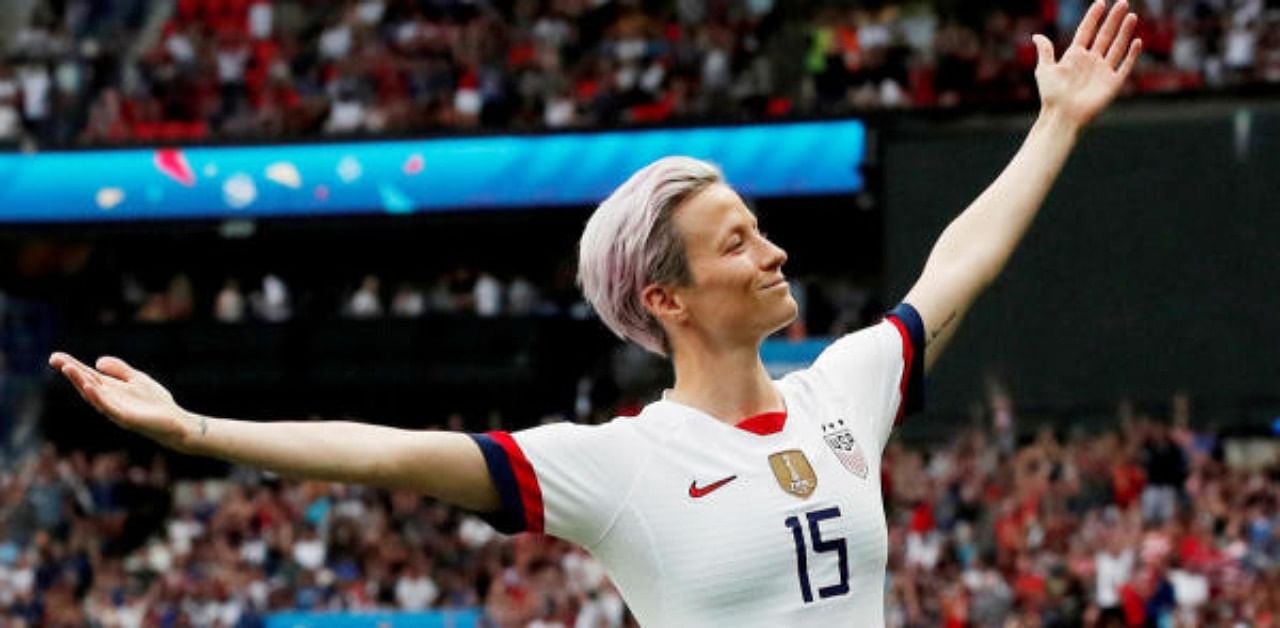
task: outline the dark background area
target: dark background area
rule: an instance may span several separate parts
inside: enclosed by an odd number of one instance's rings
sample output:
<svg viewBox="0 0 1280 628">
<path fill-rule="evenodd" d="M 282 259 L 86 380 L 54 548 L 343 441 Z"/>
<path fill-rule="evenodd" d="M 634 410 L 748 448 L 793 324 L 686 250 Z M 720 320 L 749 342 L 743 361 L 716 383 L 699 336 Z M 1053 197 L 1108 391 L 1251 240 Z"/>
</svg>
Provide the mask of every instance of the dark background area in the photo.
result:
<svg viewBox="0 0 1280 628">
<path fill-rule="evenodd" d="M 1018 398 L 1046 407 L 1102 406 L 1127 397 L 1143 403 L 1167 399 L 1177 389 L 1187 390 L 1224 423 L 1280 405 L 1280 251 L 1273 240 L 1280 231 L 1280 165 L 1273 159 L 1280 149 L 1280 115 L 1275 106 L 1221 103 L 1117 110 L 1087 130 L 1033 227 L 1001 277 L 976 304 L 929 380 L 929 413 L 935 415 L 955 414 L 982 396 L 988 376 L 1002 380 Z M 1017 150 L 1031 120 L 1019 118 L 951 125 L 902 122 L 885 142 L 885 211 L 888 299 L 901 298 L 920 270 L 931 245 L 948 221 L 988 185 Z"/>
</svg>

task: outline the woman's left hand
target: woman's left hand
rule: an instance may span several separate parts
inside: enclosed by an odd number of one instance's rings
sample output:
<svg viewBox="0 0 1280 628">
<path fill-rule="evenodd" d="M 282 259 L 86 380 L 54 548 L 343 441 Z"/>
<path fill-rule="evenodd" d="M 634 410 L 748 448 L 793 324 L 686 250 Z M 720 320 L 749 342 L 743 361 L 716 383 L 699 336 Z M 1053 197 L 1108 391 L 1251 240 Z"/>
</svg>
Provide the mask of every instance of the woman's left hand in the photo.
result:
<svg viewBox="0 0 1280 628">
<path fill-rule="evenodd" d="M 1080 126 L 1087 124 L 1114 98 L 1129 75 L 1142 49 L 1142 41 L 1133 37 L 1139 19 L 1124 0 L 1116 3 L 1108 14 L 1104 0 L 1096 0 L 1086 13 L 1071 44 L 1060 59 L 1056 60 L 1053 44 L 1047 37 L 1038 34 L 1033 37 L 1039 56 L 1035 75 L 1041 96 L 1042 111 L 1055 113 Z"/>
</svg>

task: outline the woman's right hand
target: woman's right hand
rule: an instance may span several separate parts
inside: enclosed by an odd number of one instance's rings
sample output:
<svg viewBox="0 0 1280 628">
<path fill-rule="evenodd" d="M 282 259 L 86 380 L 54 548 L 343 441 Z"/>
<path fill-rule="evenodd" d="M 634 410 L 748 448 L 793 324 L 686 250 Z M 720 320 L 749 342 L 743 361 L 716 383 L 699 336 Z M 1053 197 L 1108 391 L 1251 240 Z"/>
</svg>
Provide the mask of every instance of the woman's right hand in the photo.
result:
<svg viewBox="0 0 1280 628">
<path fill-rule="evenodd" d="M 94 370 L 67 353 L 55 352 L 50 356 L 49 364 L 63 374 L 89 404 L 120 426 L 148 437 L 170 448 L 180 449 L 192 431 L 198 429 L 198 419 L 178 406 L 169 391 L 143 372 L 132 368 L 122 360 L 114 357 L 99 357 Z"/>
</svg>

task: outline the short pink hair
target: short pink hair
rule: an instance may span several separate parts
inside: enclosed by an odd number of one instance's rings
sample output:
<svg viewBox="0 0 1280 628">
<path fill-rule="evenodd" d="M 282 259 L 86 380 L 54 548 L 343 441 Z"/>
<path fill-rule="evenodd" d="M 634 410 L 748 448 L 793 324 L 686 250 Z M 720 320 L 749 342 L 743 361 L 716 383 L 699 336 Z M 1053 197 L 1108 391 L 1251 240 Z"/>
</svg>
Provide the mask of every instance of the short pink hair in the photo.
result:
<svg viewBox="0 0 1280 628">
<path fill-rule="evenodd" d="M 620 337 L 638 344 L 649 351 L 665 356 L 672 350 L 660 322 L 645 308 L 641 298 L 642 289 L 653 283 L 686 285 L 692 281 L 685 252 L 685 244 L 671 222 L 674 211 L 683 202 L 715 183 L 723 182 L 722 172 L 713 164 L 687 157 L 665 157 L 650 164 L 635 173 L 599 205 L 588 221 L 579 244 L 578 281 L 585 296 L 607 327 Z"/>
</svg>

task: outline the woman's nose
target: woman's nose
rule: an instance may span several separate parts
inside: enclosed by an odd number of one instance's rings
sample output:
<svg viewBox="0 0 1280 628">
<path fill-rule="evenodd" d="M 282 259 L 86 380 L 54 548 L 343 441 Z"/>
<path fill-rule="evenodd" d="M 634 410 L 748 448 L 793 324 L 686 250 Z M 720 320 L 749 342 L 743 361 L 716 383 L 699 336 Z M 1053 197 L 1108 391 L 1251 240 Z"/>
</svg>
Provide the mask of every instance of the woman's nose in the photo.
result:
<svg viewBox="0 0 1280 628">
<path fill-rule="evenodd" d="M 787 261 L 788 257 L 786 251 L 766 238 L 764 238 L 765 248 L 764 267 L 769 270 L 773 270 L 779 268 Z"/>
</svg>

